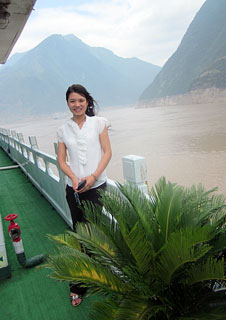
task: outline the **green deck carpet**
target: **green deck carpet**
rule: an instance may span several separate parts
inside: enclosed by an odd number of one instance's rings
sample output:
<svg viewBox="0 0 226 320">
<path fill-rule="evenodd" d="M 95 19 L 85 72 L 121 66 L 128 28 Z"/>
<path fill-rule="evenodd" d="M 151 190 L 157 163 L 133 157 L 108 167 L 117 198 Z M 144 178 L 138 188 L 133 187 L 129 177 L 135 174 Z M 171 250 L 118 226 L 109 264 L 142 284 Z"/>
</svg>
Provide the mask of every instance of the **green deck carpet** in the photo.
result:
<svg viewBox="0 0 226 320">
<path fill-rule="evenodd" d="M 101 298 L 99 297 L 86 297 L 80 307 L 72 307 L 69 298 L 69 287 L 67 283 L 53 280 L 47 277 L 51 270 L 43 269 L 38 270 L 34 267 L 30 269 L 26 269 L 21 267 L 17 260 L 12 243 L 7 231 L 9 223 L 3 219 L 7 214 L 17 213 L 19 217 L 15 220 L 21 228 L 21 237 L 23 241 L 26 256 L 28 259 L 36 255 L 52 252 L 55 248 L 52 242 L 47 239 L 46 234 L 56 234 L 63 233 L 68 228 L 64 221 L 52 207 L 30 182 L 20 169 L 4 170 L 0 171 L 0 213 L 2 218 L 8 261 L 11 268 L 12 278 L 0 281 L 0 320 L 60 320 L 67 319 L 88 320 L 88 314 L 94 300 Z M 13 163 L 0 147 L 0 167 L 13 165 Z"/>
</svg>

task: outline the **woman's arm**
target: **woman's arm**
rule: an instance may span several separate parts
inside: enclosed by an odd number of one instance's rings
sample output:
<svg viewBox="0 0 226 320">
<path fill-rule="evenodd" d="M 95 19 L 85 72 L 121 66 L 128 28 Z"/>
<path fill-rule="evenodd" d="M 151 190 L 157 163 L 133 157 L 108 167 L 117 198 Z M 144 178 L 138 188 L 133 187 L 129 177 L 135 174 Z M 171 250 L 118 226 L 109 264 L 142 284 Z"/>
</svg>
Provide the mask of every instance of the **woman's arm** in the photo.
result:
<svg viewBox="0 0 226 320">
<path fill-rule="evenodd" d="M 103 131 L 99 136 L 100 138 L 100 142 L 103 152 L 102 158 L 101 159 L 96 170 L 92 173 L 96 176 L 97 180 L 98 178 L 107 166 L 111 158 L 112 154 L 111 148 L 110 141 L 107 128 L 105 127 Z"/>
<path fill-rule="evenodd" d="M 76 190 L 78 186 L 78 179 L 74 174 L 71 169 L 68 165 L 66 161 L 66 147 L 64 143 L 60 142 L 58 142 L 58 162 L 61 169 L 72 181 L 73 185 L 73 189 Z"/>
<path fill-rule="evenodd" d="M 96 170 L 92 173 L 93 175 L 84 178 L 81 180 L 86 180 L 87 182 L 85 186 L 80 192 L 82 192 L 86 191 L 92 187 L 94 185 L 95 181 L 101 174 L 107 166 L 111 158 L 112 154 L 111 148 L 110 141 L 108 134 L 107 128 L 105 127 L 101 134 L 99 136 L 101 147 L 103 151 L 103 154 L 101 159 Z"/>
</svg>

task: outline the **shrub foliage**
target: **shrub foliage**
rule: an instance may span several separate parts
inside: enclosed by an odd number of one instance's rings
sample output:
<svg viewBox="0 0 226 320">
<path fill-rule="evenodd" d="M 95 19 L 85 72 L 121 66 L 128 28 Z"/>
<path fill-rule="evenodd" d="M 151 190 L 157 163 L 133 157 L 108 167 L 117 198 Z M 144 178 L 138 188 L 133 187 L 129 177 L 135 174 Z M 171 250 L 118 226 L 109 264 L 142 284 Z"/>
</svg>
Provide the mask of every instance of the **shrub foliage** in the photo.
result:
<svg viewBox="0 0 226 320">
<path fill-rule="evenodd" d="M 118 191 L 110 191 L 101 194 L 104 211 L 99 207 L 94 207 L 91 203 L 85 204 L 87 224 L 78 224 L 76 233 L 68 231 L 64 235 L 50 236 L 50 238 L 57 242 L 58 252 L 51 255 L 45 267 L 52 269 L 51 277 L 58 280 L 71 281 L 78 284 L 82 283 L 87 287 L 90 294 L 98 292 L 105 294 L 107 298 L 94 304 L 89 319 L 107 320 L 116 319 L 126 320 L 150 319 L 154 320 L 181 319 L 225 319 L 226 303 L 226 297 L 224 292 L 225 270 L 224 252 L 226 247 L 225 218 L 225 198 L 221 195 L 214 194 L 215 189 L 206 191 L 202 185 L 187 188 L 168 182 L 163 176 L 151 190 L 148 197 L 136 188 L 129 185 L 118 185 Z"/>
</svg>

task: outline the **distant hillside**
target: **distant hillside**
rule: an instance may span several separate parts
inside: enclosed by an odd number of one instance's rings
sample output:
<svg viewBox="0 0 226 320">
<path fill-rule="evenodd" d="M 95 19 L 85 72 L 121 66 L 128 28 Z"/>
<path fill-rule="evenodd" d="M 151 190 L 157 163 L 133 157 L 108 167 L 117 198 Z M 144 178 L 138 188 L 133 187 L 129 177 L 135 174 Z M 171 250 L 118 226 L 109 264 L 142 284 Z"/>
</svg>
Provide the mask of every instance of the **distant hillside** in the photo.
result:
<svg viewBox="0 0 226 320">
<path fill-rule="evenodd" d="M 162 69 L 151 84 L 145 89 L 140 98 L 141 101 L 154 99 L 168 96 L 179 95 L 187 93 L 191 90 L 214 87 L 219 88 L 226 88 L 226 62 L 225 58 L 226 54 L 226 0 L 207 0 L 196 15 L 189 27 L 176 51 L 165 64 Z"/>
<path fill-rule="evenodd" d="M 136 58 L 125 59 L 117 56 L 107 49 L 101 48 L 92 48 L 73 35 L 64 36 L 60 35 L 52 35 L 46 39 L 33 49 L 25 53 L 14 55 L 0 71 L 1 80 L 0 85 L 0 111 L 3 116 L 9 113 L 13 116 L 27 114 L 36 114 L 66 111 L 65 92 L 68 86 L 74 83 L 79 83 L 84 85 L 89 90 L 101 107 L 106 106 L 124 105 L 136 103 L 141 93 L 148 84 L 156 75 L 161 68 L 151 64 L 140 60 Z"/>
<path fill-rule="evenodd" d="M 192 81 L 190 86 L 190 90 L 204 89 L 212 87 L 219 88 L 221 89 L 226 88 L 226 56 L 224 56 L 214 61 L 209 68 L 205 70 L 196 78 Z"/>
</svg>

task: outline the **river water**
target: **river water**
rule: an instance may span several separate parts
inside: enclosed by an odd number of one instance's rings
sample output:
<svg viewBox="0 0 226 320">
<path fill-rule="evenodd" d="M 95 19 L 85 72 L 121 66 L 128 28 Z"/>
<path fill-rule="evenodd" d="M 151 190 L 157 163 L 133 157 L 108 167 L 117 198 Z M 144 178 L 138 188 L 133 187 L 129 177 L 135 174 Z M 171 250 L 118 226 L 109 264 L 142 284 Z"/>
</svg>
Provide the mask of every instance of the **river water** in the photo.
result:
<svg viewBox="0 0 226 320">
<path fill-rule="evenodd" d="M 162 176 L 165 176 L 167 180 L 186 186 L 201 183 L 208 189 L 218 186 L 218 192 L 226 194 L 226 105 L 222 104 L 198 104 L 196 105 L 175 106 L 150 108 L 139 108 L 130 107 L 126 108 L 104 109 L 99 111 L 99 115 L 107 118 L 111 125 L 109 131 L 112 146 L 113 156 L 107 170 L 109 178 L 123 182 L 122 161 L 122 157 L 126 155 L 137 155 L 145 157 L 147 166 L 148 180 L 149 188 Z M 5 125 L 2 123 L 0 126 L 23 133 L 25 138 L 25 142 L 28 142 L 28 136 L 36 136 L 38 141 L 39 149 L 49 153 L 54 154 L 53 144 L 56 140 L 56 129 L 69 118 L 70 113 L 60 115 L 56 120 L 51 116 L 45 117 L 25 119 L 21 121 Z"/>
</svg>

